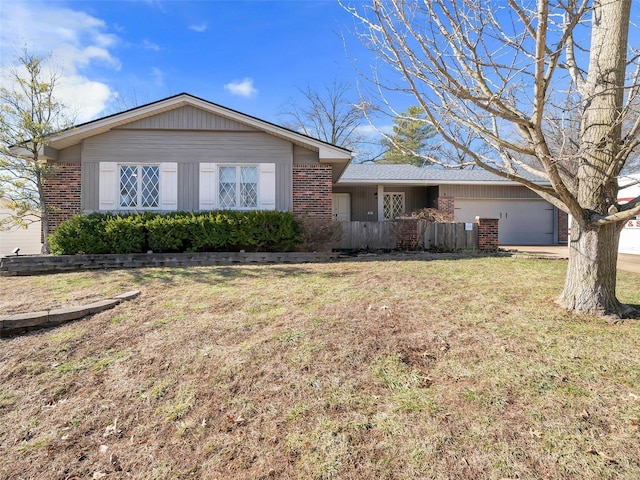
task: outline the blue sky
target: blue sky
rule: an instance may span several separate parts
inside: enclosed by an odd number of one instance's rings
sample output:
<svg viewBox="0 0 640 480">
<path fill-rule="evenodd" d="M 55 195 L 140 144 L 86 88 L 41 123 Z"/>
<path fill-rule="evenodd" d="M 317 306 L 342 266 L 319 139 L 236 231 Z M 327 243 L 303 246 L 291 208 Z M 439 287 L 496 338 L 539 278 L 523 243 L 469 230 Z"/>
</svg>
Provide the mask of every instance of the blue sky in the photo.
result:
<svg viewBox="0 0 640 480">
<path fill-rule="evenodd" d="M 79 120 L 84 121 L 183 92 L 187 92 L 227 107 L 277 123 L 282 123 L 281 111 L 291 97 L 301 98 L 297 88 L 321 88 L 335 79 L 355 84 L 359 79 L 352 62 L 365 60 L 370 55 L 355 36 L 353 18 L 335 0 L 189 1 L 147 0 L 55 1 L 42 2 L 34 1 L 0 0 L 0 48 L 1 64 L 6 67 L 26 45 L 31 53 L 52 56 L 52 63 L 62 75 L 59 92 L 65 102 L 77 107 Z"/>
</svg>

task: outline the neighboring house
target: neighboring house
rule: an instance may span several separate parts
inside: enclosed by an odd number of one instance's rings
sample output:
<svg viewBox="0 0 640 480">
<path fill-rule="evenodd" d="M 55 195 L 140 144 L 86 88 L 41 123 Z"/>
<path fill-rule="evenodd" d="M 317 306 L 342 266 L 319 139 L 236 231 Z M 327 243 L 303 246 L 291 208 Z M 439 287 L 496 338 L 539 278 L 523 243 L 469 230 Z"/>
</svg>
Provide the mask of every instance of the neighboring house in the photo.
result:
<svg viewBox="0 0 640 480">
<path fill-rule="evenodd" d="M 19 254 L 40 254 L 42 249 L 40 230 L 40 222 L 38 218 L 34 216 L 30 216 L 25 219 L 29 222 L 27 228 L 13 227 L 7 230 L 0 230 L 0 257 L 11 255 L 15 247 L 20 249 Z M 6 198 L 0 198 L 0 224 L 2 224 L 1 219 L 11 216 L 11 211 L 8 206 L 9 202 Z"/>
<path fill-rule="evenodd" d="M 567 243 L 567 215 L 519 183 L 503 179 L 484 170 L 421 168 L 410 165 L 376 164 L 350 164 L 334 188 L 333 213 L 334 219 L 360 221 L 382 221 L 427 207 L 436 208 L 452 215 L 455 222 L 473 222 L 476 217 L 499 219 L 499 244 L 504 245 L 550 245 Z"/>
<path fill-rule="evenodd" d="M 118 211 L 197 211 L 221 209 L 253 210 L 258 209 L 287 211 L 327 219 L 331 218 L 332 186 L 340 176 L 350 160 L 352 152 L 184 93 L 169 98 L 70 128 L 54 136 L 42 154 L 53 168 L 53 176 L 47 180 L 46 195 L 52 208 L 50 223 L 53 229 L 62 221 L 79 212 Z"/>
<path fill-rule="evenodd" d="M 629 220 L 621 231 L 619 245 L 619 253 L 637 254 L 640 255 L 640 214 L 633 219 Z M 622 204 L 629 202 L 640 195 L 640 174 L 634 174 L 621 177 L 619 180 L 622 187 L 619 192 L 618 197 L 618 202 Z"/>
</svg>

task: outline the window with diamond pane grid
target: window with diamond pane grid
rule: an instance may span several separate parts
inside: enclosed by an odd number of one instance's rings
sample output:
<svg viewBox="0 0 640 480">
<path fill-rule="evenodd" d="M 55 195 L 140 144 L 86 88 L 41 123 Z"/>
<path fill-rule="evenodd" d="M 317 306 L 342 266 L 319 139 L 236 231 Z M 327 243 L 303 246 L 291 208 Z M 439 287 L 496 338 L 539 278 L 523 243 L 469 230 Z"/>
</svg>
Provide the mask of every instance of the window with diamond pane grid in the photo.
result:
<svg viewBox="0 0 640 480">
<path fill-rule="evenodd" d="M 138 184 L 137 177 L 137 167 L 130 165 L 120 166 L 120 202 L 119 200 L 120 207 L 126 208 L 135 207 L 137 206 L 137 188 Z"/>
<path fill-rule="evenodd" d="M 383 198 L 383 213 L 385 219 L 393 219 L 405 212 L 404 211 L 404 193 L 384 193 Z"/>
<path fill-rule="evenodd" d="M 223 209 L 253 209 L 258 207 L 258 167 L 252 166 L 224 166 L 219 168 L 219 206 Z"/>
<path fill-rule="evenodd" d="M 258 185 L 258 171 L 257 167 L 241 167 L 240 199 L 240 208 L 256 208 L 258 205 L 257 189 Z"/>
<path fill-rule="evenodd" d="M 160 203 L 160 168 L 156 165 L 147 165 L 143 166 L 137 165 L 121 165 L 119 169 L 120 173 L 120 197 L 119 204 L 120 208 L 158 208 Z"/>
<path fill-rule="evenodd" d="M 142 170 L 141 181 L 141 206 L 144 208 L 157 208 L 159 205 L 159 166 L 144 166 L 140 169 Z"/>
<path fill-rule="evenodd" d="M 220 208 L 235 208 L 236 204 L 236 167 L 220 167 L 219 174 L 219 202 Z"/>
</svg>

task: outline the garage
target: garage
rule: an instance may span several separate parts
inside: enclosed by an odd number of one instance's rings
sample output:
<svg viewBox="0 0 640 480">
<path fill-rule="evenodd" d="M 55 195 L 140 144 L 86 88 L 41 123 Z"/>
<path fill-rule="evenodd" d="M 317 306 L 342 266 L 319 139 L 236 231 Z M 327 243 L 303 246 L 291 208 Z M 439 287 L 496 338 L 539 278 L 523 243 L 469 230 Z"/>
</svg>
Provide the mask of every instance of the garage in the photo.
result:
<svg viewBox="0 0 640 480">
<path fill-rule="evenodd" d="M 543 200 L 531 199 L 506 199 L 498 200 L 455 198 L 454 202 L 455 214 L 455 221 L 462 222 L 474 222 L 476 217 L 487 218 L 499 218 L 499 244 L 504 245 L 552 245 L 556 243 L 554 231 L 554 207 L 549 203 Z"/>
</svg>

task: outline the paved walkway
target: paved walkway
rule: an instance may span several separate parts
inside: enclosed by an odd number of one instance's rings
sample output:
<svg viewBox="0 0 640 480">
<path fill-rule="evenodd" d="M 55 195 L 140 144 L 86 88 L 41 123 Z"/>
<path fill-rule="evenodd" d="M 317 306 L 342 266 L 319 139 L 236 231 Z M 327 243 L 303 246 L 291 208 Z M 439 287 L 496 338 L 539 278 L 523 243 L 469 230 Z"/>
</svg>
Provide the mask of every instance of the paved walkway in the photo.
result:
<svg viewBox="0 0 640 480">
<path fill-rule="evenodd" d="M 501 246 L 500 248 L 504 250 L 513 251 L 539 256 L 553 258 L 560 258 L 568 259 L 569 253 L 568 246 Z M 635 273 L 640 273 L 640 255 L 624 254 L 618 254 L 618 269 Z"/>
</svg>

